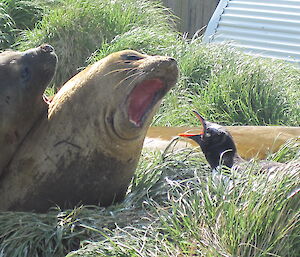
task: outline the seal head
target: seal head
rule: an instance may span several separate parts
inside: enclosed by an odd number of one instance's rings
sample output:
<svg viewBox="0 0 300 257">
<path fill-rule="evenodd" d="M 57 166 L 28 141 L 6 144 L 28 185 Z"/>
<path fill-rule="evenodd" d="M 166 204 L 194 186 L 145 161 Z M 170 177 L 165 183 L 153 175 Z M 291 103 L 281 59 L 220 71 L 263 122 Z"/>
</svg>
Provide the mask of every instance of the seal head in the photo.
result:
<svg viewBox="0 0 300 257">
<path fill-rule="evenodd" d="M 113 94 L 117 94 L 120 99 L 120 105 L 114 111 L 114 130 L 120 137 L 127 138 L 136 137 L 140 131 L 144 132 L 146 127 L 147 129 L 150 124 L 153 116 L 157 110 L 163 97 L 175 84 L 178 74 L 177 65 L 176 60 L 170 57 L 152 56 L 144 55 L 134 51 L 126 51 L 120 54 L 122 61 L 117 63 L 119 71 L 123 70 L 126 74 L 125 80 L 121 81 L 116 87 Z"/>
<path fill-rule="evenodd" d="M 0 175 L 3 169 L 9 162 L 17 148 L 40 115 L 46 111 L 47 107 L 42 98 L 43 92 L 52 79 L 56 69 L 57 57 L 52 46 L 45 44 L 38 47 L 23 52 L 7 51 L 0 53 L 0 88 L 1 92 L 0 99 L 0 147 L 1 151 L 0 158 Z"/>
</svg>

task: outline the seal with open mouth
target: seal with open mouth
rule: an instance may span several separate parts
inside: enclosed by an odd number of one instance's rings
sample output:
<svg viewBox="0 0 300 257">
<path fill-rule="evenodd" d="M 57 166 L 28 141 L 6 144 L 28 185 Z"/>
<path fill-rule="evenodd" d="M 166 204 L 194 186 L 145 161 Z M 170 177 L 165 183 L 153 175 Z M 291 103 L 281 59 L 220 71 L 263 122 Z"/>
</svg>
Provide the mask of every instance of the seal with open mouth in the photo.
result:
<svg viewBox="0 0 300 257">
<path fill-rule="evenodd" d="M 73 207 L 79 204 L 95 204 L 105 206 L 121 201 L 124 197 L 137 165 L 145 136 L 153 116 L 157 110 L 164 95 L 175 85 L 178 75 L 178 70 L 176 62 L 173 58 L 168 57 L 144 55 L 130 49 L 112 54 L 90 66 L 75 76 L 62 87 L 50 104 L 48 118 L 43 119 L 34 129 L 28 137 L 10 164 L 7 174 L 0 182 L 0 210 L 33 210 L 42 212 L 55 205 L 62 207 Z"/>
<path fill-rule="evenodd" d="M 7 51 L 0 53 L 0 139 L 0 175 L 11 159 L 19 145 L 35 122 L 43 112 L 46 113 L 47 105 L 43 100 L 43 92 L 52 79 L 56 69 L 57 59 L 52 46 L 45 44 L 38 47 L 23 52 Z"/>
</svg>

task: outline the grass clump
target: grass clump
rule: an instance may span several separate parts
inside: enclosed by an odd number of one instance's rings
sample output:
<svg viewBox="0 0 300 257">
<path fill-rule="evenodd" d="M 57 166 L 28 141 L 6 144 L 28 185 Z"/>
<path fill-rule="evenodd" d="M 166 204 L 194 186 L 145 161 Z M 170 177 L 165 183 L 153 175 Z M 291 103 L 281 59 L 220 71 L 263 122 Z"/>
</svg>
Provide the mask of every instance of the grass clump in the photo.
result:
<svg viewBox="0 0 300 257">
<path fill-rule="evenodd" d="M 0 228 L 0 251 L 9 256 L 66 256 L 70 257 L 115 256 L 250 256 L 272 256 L 297 257 L 300 249 L 299 241 L 300 223 L 299 211 L 300 207 L 299 194 L 292 194 L 299 186 L 299 174 L 300 170 L 299 159 L 292 158 L 287 165 L 276 173 L 255 175 L 254 166 L 249 167 L 237 174 L 227 176 L 212 174 L 202 155 L 197 151 L 189 149 L 162 153 L 157 152 L 144 152 L 137 172 L 125 201 L 120 204 L 106 209 L 88 206 L 66 211 L 53 210 L 47 214 L 17 213 L 0 213 L 0 222 L 5 225 Z"/>
<path fill-rule="evenodd" d="M 160 33 L 163 31 L 172 31 L 171 18 L 165 14 L 165 10 L 162 6 L 156 2 L 143 0 L 136 6 L 136 1 L 132 0 L 119 1 L 107 0 L 88 0 L 84 1 L 76 0 L 68 0 L 62 2 L 60 6 L 53 7 L 49 14 L 45 15 L 42 21 L 38 23 L 35 29 L 27 31 L 20 42 L 20 49 L 25 49 L 47 42 L 54 46 L 59 57 L 59 63 L 55 79 L 55 84 L 59 86 L 75 74 L 83 67 L 87 65 L 86 61 L 92 53 L 101 48 L 102 44 L 109 43 L 118 35 L 122 35 L 130 30 L 141 26 L 152 27 L 160 23 Z"/>
<path fill-rule="evenodd" d="M 24 31 L 22 30 L 33 29 L 36 23 L 41 20 L 44 13 L 44 9 L 39 1 L 21 0 L 0 0 L 0 51 L 9 48 L 13 48 L 19 35 Z"/>
<path fill-rule="evenodd" d="M 14 35 L 10 32 L 15 29 L 14 26 L 14 22 L 10 16 L 8 14 L 5 8 L 5 7 L 4 3 L 0 2 L 0 48 L 1 50 L 10 47 L 10 46 L 14 40 Z"/>
<path fill-rule="evenodd" d="M 16 29 L 21 30 L 29 29 L 33 29 L 36 23 L 41 20 L 44 13 L 43 9 L 41 5 L 38 1 L 20 0 L 0 0 L 4 3 L 7 14 L 11 17 L 15 24 Z"/>
<path fill-rule="evenodd" d="M 164 100 L 163 105 L 156 117 L 154 125 L 196 125 L 197 120 L 191 114 L 191 110 L 196 109 L 209 120 L 227 125 L 287 125 L 296 126 L 300 124 L 300 108 L 298 100 L 300 96 L 300 79 L 298 67 L 291 64 L 278 61 L 274 61 L 246 55 L 228 45 L 212 44 L 202 44 L 199 39 L 190 42 L 184 42 L 170 53 L 177 57 L 181 74 L 178 86 Z"/>
<path fill-rule="evenodd" d="M 137 176 L 147 176 L 160 178 L 149 188 L 142 184 L 143 192 L 147 192 L 143 198 L 144 215 L 137 224 L 119 227 L 111 231 L 103 240 L 86 244 L 83 248 L 67 255 L 71 257 L 88 256 L 214 256 L 297 256 L 300 245 L 298 244 L 300 228 L 299 203 L 299 194 L 290 198 L 290 194 L 299 184 L 298 174 L 300 167 L 298 162 L 292 162 L 283 170 L 271 177 L 267 175 L 253 176 L 253 170 L 244 170 L 242 174 L 236 174 L 230 179 L 212 175 L 207 167 L 198 162 L 202 157 L 198 153 L 185 150 L 169 155 L 150 172 L 144 170 Z M 133 189 L 129 195 L 135 194 Z M 158 187 L 158 191 L 152 189 Z"/>
<path fill-rule="evenodd" d="M 104 43 L 101 48 L 94 52 L 89 60 L 90 63 L 93 63 L 114 52 L 129 49 L 137 50 L 137 51 L 151 55 L 164 55 L 168 53 L 168 49 L 170 49 L 180 42 L 179 39 L 179 34 L 171 30 L 167 29 L 159 24 L 157 24 L 150 27 L 144 26 L 140 26 L 132 29 L 126 32 L 115 37 L 112 41 Z"/>
</svg>

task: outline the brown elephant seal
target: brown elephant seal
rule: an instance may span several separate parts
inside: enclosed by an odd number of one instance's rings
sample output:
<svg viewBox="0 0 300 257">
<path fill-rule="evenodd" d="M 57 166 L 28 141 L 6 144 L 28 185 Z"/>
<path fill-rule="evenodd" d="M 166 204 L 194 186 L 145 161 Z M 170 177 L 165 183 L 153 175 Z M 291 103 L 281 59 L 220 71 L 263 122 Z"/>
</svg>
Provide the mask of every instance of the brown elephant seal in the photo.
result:
<svg viewBox="0 0 300 257">
<path fill-rule="evenodd" d="M 0 139 L 0 175 L 12 157 L 17 148 L 40 115 L 46 110 L 47 106 L 42 97 L 43 93 L 45 89 L 52 79 L 56 69 L 57 59 L 52 46 L 45 44 L 38 47 L 23 52 L 7 51 L 0 53 Z"/>
<path fill-rule="evenodd" d="M 56 95 L 50 104 L 48 118 L 43 119 L 30 133 L 13 159 L 5 176 L 0 182 L 0 210 L 16 210 L 45 212 L 50 206 L 71 207 L 81 204 L 106 206 L 123 200 L 129 184 L 137 166 L 146 133 L 153 116 L 157 110 L 164 95 L 175 85 L 178 75 L 178 70 L 176 62 L 173 58 L 168 57 L 144 55 L 134 51 L 128 50 L 112 54 L 90 66 L 78 74 L 65 84 Z"/>
</svg>

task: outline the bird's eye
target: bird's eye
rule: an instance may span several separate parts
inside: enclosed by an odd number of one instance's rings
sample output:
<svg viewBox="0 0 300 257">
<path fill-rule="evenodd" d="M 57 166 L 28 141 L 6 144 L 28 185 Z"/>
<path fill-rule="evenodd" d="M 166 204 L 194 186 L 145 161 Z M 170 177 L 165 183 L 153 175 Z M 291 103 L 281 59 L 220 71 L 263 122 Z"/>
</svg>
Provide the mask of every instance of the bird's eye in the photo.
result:
<svg viewBox="0 0 300 257">
<path fill-rule="evenodd" d="M 211 133 L 208 132 L 204 135 L 207 137 L 211 137 Z"/>
</svg>

